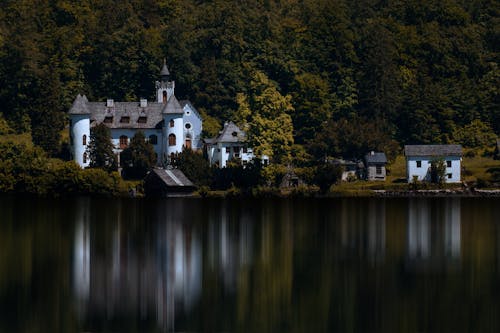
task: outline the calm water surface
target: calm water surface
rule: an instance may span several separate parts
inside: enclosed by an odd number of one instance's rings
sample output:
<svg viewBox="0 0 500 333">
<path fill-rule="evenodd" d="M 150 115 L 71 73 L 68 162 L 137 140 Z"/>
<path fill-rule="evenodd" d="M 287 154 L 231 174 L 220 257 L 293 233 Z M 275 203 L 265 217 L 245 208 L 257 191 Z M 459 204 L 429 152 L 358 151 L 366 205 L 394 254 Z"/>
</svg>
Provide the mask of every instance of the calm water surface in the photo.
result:
<svg viewBox="0 0 500 333">
<path fill-rule="evenodd" d="M 43 199 L 2 196 L 0 200 L 0 332 L 163 332 L 167 331 L 212 332 L 463 332 L 500 332 L 500 199 L 454 198 L 408 199 L 312 199 L 292 200 L 272 199 L 250 200 L 196 199 L 139 200 L 93 198 Z"/>
</svg>

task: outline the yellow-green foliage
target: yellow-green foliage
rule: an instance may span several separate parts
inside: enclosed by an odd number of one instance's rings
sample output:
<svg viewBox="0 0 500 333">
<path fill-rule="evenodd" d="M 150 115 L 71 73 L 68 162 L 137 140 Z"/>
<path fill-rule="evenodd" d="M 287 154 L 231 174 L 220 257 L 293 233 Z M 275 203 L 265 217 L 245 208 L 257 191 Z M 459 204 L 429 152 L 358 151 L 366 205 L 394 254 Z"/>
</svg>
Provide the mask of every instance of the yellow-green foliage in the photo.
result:
<svg viewBox="0 0 500 333">
<path fill-rule="evenodd" d="M 127 193 L 127 188 L 118 173 L 109 173 L 100 169 L 87 169 L 83 170 L 73 161 L 67 162 L 57 159 L 48 158 L 43 150 L 38 147 L 34 147 L 18 142 L 0 142 L 0 153 L 3 157 L 0 161 L 0 192 L 30 193 L 40 195 L 87 194 L 117 195 Z"/>
</svg>

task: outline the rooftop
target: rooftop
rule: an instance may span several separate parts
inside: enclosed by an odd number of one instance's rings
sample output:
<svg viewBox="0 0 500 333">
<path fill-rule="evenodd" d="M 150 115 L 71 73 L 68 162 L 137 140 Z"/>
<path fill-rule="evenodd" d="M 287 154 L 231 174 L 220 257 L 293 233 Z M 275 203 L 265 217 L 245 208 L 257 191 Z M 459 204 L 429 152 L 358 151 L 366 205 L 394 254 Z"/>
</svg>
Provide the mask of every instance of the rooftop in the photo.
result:
<svg viewBox="0 0 500 333">
<path fill-rule="evenodd" d="M 405 156 L 423 156 L 434 157 L 455 156 L 462 156 L 462 145 L 405 145 Z"/>
<path fill-rule="evenodd" d="M 365 159 L 366 163 L 387 163 L 387 158 L 384 152 L 371 152 L 365 155 Z"/>
</svg>

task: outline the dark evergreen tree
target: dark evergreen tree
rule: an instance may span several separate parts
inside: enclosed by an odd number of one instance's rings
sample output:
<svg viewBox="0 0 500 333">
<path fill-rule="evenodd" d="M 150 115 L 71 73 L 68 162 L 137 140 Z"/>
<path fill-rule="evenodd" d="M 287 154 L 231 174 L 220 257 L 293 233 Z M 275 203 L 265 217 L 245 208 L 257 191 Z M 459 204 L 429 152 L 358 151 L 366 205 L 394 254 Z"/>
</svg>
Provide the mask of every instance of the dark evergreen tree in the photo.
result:
<svg viewBox="0 0 500 333">
<path fill-rule="evenodd" d="M 90 160 L 90 168 L 100 168 L 109 171 L 113 171 L 117 170 L 117 160 L 115 155 L 113 152 L 113 145 L 111 141 L 110 131 L 106 125 L 102 124 L 98 124 L 98 125 L 91 129 L 90 140 L 87 150 L 87 153 Z"/>
<path fill-rule="evenodd" d="M 123 171 L 123 177 L 131 179 L 141 179 L 145 177 L 147 173 L 155 164 L 157 158 L 152 144 L 146 141 L 143 133 L 139 130 L 132 138 L 128 147 L 124 149 L 120 155 L 120 160 Z"/>
</svg>

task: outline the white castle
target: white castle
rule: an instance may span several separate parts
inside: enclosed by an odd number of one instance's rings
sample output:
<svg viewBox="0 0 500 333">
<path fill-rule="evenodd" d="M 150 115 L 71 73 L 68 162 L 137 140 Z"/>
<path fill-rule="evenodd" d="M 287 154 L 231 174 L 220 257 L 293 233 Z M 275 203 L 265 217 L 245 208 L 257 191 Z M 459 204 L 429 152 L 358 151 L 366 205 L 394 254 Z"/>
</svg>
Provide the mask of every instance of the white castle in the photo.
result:
<svg viewBox="0 0 500 333">
<path fill-rule="evenodd" d="M 157 158 L 158 164 L 168 163 L 174 154 L 181 152 L 184 147 L 196 150 L 202 148 L 201 134 L 202 130 L 202 117 L 189 101 L 178 101 L 174 94 L 175 82 L 170 79 L 170 74 L 165 60 L 160 73 L 160 81 L 156 81 L 156 102 L 151 102 L 141 98 L 139 102 L 115 102 L 112 98 L 104 102 L 89 102 L 86 96 L 78 95 L 69 111 L 70 121 L 70 141 L 72 157 L 81 167 L 88 167 L 90 162 L 87 149 L 90 139 L 90 129 L 100 123 L 105 124 L 110 130 L 115 153 L 118 157 L 122 150 L 128 146 L 130 140 L 138 131 L 142 131 L 149 142 L 153 145 Z"/>
</svg>

